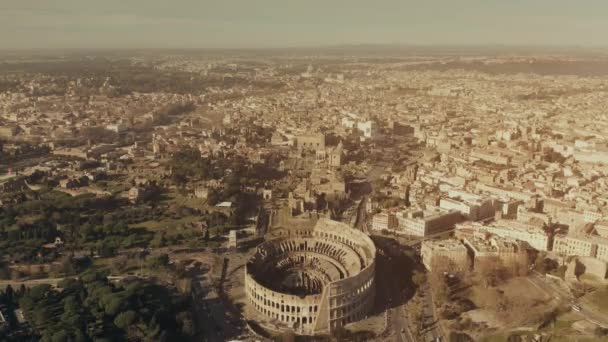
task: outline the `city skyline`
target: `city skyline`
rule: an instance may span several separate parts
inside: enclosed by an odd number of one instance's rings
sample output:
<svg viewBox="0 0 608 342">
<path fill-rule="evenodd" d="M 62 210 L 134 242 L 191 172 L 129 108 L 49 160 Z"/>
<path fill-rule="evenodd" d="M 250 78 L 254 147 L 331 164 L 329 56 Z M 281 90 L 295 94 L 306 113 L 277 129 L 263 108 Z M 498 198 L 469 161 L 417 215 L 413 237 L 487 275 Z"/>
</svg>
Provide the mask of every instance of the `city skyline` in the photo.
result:
<svg viewBox="0 0 608 342">
<path fill-rule="evenodd" d="M 603 36 L 608 30 L 607 0 L 379 0 L 375 1 L 115 0 L 0 0 L 0 341 L 198 341 L 469 342 L 608 341 L 608 45 Z"/>
<path fill-rule="evenodd" d="M 42 4 L 36 1 L 5 0 L 0 6 L 0 37 L 4 49 L 58 48 L 262 48 L 326 46 L 348 44 L 455 45 L 605 46 L 601 33 L 608 31 L 608 23 L 602 20 L 608 12 L 608 4 L 594 0 L 578 2 L 540 0 L 531 3 L 520 1 L 489 1 L 469 0 L 456 2 L 436 1 L 425 3 L 387 0 L 372 4 L 364 1 L 336 1 L 328 4 L 318 1 L 288 3 L 272 0 L 266 1 L 262 4 L 243 1 L 221 2 L 181 0 L 177 3 L 168 4 L 158 1 L 106 1 L 102 3 L 86 3 L 70 0 L 59 0 L 49 4 Z"/>
</svg>

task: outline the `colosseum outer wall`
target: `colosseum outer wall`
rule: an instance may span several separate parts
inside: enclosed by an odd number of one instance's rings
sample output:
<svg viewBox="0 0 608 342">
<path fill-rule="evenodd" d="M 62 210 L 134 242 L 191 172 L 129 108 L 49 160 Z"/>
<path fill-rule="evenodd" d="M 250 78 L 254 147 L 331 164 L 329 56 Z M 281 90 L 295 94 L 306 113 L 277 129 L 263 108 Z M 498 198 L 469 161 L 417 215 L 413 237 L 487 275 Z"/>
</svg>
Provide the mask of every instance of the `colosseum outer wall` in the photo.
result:
<svg viewBox="0 0 608 342">
<path fill-rule="evenodd" d="M 330 245 L 334 248 L 342 247 L 339 254 L 343 262 L 348 263 L 351 267 L 356 264 L 357 270 L 340 279 L 333 279 L 325 285 L 321 293 L 301 296 L 275 291 L 261 284 L 252 274 L 248 264 L 245 270 L 245 290 L 250 303 L 265 322 L 270 322 L 274 328 L 293 328 L 296 333 L 312 335 L 321 334 L 329 334 L 338 327 L 364 318 L 373 306 L 375 295 L 375 258 L 376 250 L 372 240 L 361 231 L 355 230 L 342 223 L 325 219 L 320 219 L 311 231 L 304 233 L 295 229 L 293 235 L 289 233 L 278 239 L 266 241 L 263 245 L 276 243 L 292 238 L 296 240 L 307 239 L 314 241 L 332 242 L 323 246 Z M 298 253 L 318 254 L 323 251 L 297 250 Z M 359 258 L 359 260 L 344 260 L 345 255 L 346 259 Z M 286 252 L 296 254 L 295 250 Z"/>
</svg>

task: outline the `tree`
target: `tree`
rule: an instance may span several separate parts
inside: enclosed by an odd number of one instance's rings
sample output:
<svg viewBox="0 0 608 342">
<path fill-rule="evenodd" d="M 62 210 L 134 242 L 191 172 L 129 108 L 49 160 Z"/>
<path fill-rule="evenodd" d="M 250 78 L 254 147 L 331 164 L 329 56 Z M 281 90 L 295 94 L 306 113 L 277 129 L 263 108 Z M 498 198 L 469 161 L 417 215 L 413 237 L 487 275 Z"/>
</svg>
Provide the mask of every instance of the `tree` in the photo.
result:
<svg viewBox="0 0 608 342">
<path fill-rule="evenodd" d="M 557 261 L 546 257 L 546 253 L 542 252 L 539 252 L 535 260 L 534 265 L 535 270 L 542 274 L 545 274 L 551 272 L 555 270 L 559 267 L 559 265 Z"/>
<path fill-rule="evenodd" d="M 107 315 L 113 316 L 117 314 L 124 309 L 127 304 L 125 298 L 116 294 L 110 294 L 102 298 L 105 304 L 104 308 Z"/>
<path fill-rule="evenodd" d="M 128 260 L 126 256 L 121 256 L 114 258 L 112 265 L 113 271 L 117 274 L 119 274 L 123 272 L 127 266 Z"/>
<path fill-rule="evenodd" d="M 167 254 L 162 254 L 158 256 L 150 259 L 149 259 L 147 263 L 149 267 L 155 270 L 157 270 L 168 266 L 169 264 L 169 258 Z"/>
<path fill-rule="evenodd" d="M 221 198 L 221 193 L 216 189 L 212 189 L 208 192 L 207 201 L 209 205 L 215 205 L 220 202 Z"/>
<path fill-rule="evenodd" d="M 58 331 L 52 335 L 51 340 L 53 342 L 65 342 L 69 341 L 69 337 L 68 333 L 64 330 L 59 330 L 61 331 Z"/>
<path fill-rule="evenodd" d="M 187 336 L 194 336 L 195 332 L 194 321 L 193 323 L 192 315 L 191 313 L 187 311 L 182 311 L 184 312 L 180 312 L 177 316 L 177 321 L 181 328 L 182 333 Z"/>
<path fill-rule="evenodd" d="M 157 232 L 154 237 L 150 243 L 150 246 L 154 248 L 165 247 L 167 244 L 166 233 L 164 232 Z"/>
<path fill-rule="evenodd" d="M 325 210 L 327 207 L 328 203 L 326 199 L 326 194 L 324 193 L 322 193 L 316 197 L 316 207 L 315 209 L 319 211 Z"/>
<path fill-rule="evenodd" d="M 64 257 L 60 260 L 60 272 L 64 275 L 73 275 L 75 272 L 72 258 L 68 256 Z"/>
<path fill-rule="evenodd" d="M 102 241 L 98 249 L 98 254 L 102 257 L 110 257 L 115 255 L 116 253 L 116 248 L 108 243 L 104 241 Z"/>
<path fill-rule="evenodd" d="M 64 313 L 66 317 L 74 315 L 77 315 L 80 311 L 81 305 L 78 301 L 75 296 L 68 296 L 70 297 L 66 297 L 63 301 L 64 305 L 63 304 Z"/>
<path fill-rule="evenodd" d="M 95 337 L 94 342 L 111 342 L 113 341 L 109 338 L 106 338 L 102 337 L 100 338 L 96 338 Z"/>
<path fill-rule="evenodd" d="M 0 264 L 0 279 L 5 280 L 7 280 L 11 278 L 11 274 L 10 270 L 7 265 Z"/>
<path fill-rule="evenodd" d="M 42 325 L 47 324 L 47 323 L 52 321 L 54 317 L 54 314 L 49 306 L 42 306 L 38 305 L 32 312 L 32 317 L 35 325 Z"/>
<path fill-rule="evenodd" d="M 546 257 L 544 253 L 543 252 L 539 252 L 536 257 L 534 264 L 534 267 L 536 271 L 542 274 L 546 274 L 547 270 L 545 260 Z"/>
<path fill-rule="evenodd" d="M 14 295 L 14 291 L 11 285 L 9 283 L 5 289 L 4 293 L 4 297 L 6 300 L 6 302 L 11 303 L 13 302 Z"/>
<path fill-rule="evenodd" d="M 135 311 L 129 310 L 130 311 L 123 312 L 118 314 L 114 320 L 114 324 L 121 329 L 127 330 L 126 329 L 137 321 L 137 314 Z"/>
</svg>

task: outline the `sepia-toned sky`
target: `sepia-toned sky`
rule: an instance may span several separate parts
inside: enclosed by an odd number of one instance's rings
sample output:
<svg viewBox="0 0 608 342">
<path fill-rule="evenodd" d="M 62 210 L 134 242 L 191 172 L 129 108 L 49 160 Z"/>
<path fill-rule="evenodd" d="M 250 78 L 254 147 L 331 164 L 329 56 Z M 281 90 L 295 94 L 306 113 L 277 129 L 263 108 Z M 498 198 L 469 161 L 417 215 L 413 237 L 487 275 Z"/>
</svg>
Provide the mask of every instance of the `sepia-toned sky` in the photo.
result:
<svg viewBox="0 0 608 342">
<path fill-rule="evenodd" d="M 608 46 L 608 0 L 0 0 L 0 49 L 24 48 L 155 47 L 161 48 L 234 47 L 284 47 L 372 43 L 442 45 L 474 45 L 495 44 L 518 45 L 569 45 Z"/>
</svg>

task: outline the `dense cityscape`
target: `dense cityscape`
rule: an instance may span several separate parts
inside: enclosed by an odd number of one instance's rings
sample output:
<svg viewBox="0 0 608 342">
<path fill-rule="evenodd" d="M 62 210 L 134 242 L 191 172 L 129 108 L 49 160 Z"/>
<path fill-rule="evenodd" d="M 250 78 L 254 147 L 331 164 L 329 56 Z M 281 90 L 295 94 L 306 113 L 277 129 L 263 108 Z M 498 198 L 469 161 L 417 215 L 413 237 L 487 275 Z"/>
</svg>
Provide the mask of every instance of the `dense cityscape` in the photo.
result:
<svg viewBox="0 0 608 342">
<path fill-rule="evenodd" d="M 473 51 L 463 55 L 420 49 L 385 49 L 361 46 L 320 50 L 292 49 L 227 51 L 217 50 L 3 53 L 0 66 L 0 341 L 545 341 L 596 341 L 608 335 L 608 60 L 602 53 Z"/>
</svg>

